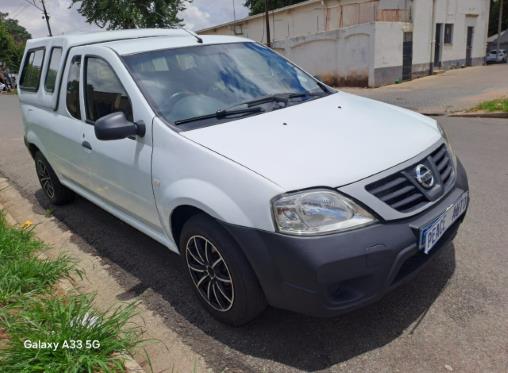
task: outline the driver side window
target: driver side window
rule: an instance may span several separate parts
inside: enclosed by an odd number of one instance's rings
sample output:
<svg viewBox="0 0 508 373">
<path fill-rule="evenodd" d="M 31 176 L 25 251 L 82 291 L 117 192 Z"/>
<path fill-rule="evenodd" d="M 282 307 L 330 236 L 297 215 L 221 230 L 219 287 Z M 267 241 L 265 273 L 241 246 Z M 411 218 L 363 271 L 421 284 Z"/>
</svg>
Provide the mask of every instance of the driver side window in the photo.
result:
<svg viewBox="0 0 508 373">
<path fill-rule="evenodd" d="M 86 86 L 85 99 L 87 122 L 93 122 L 106 115 L 115 112 L 122 111 L 128 121 L 133 121 L 131 100 L 113 70 L 107 62 L 100 58 L 96 57 L 87 57 L 85 64 L 85 82 Z"/>
</svg>

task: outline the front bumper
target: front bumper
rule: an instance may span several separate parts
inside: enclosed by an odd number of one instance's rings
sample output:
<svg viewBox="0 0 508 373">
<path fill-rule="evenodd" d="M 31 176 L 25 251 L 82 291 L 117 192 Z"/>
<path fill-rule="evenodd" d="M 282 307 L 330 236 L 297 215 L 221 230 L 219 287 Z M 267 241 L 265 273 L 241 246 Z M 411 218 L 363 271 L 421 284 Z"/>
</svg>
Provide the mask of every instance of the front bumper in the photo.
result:
<svg viewBox="0 0 508 373">
<path fill-rule="evenodd" d="M 407 219 L 381 223 L 352 231 L 316 237 L 296 237 L 222 223 L 238 243 L 251 264 L 265 293 L 268 303 L 275 307 L 311 315 L 326 317 L 337 315 L 376 301 L 389 291 L 411 278 L 428 263 L 433 256 L 447 246 L 455 236 L 465 214 L 453 224 L 428 255 L 423 254 L 418 247 L 418 229 L 436 218 L 464 192 L 468 190 L 468 180 L 462 164 L 458 161 L 456 186 L 441 201 L 422 213 Z"/>
</svg>

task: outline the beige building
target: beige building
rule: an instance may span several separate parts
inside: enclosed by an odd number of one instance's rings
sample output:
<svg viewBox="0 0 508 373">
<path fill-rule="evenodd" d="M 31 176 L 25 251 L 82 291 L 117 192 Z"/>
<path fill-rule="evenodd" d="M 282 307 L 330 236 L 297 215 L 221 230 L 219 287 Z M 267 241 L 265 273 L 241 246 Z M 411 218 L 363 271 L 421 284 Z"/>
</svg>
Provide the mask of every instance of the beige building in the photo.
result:
<svg viewBox="0 0 508 373">
<path fill-rule="evenodd" d="M 490 0 L 310 0 L 270 12 L 269 17 L 272 47 L 311 73 L 332 84 L 347 85 L 379 86 L 428 74 L 432 70 L 468 66 L 482 64 L 485 58 Z M 267 41 L 264 13 L 199 31 L 202 34 L 222 34 L 243 36 L 263 43 Z"/>
</svg>

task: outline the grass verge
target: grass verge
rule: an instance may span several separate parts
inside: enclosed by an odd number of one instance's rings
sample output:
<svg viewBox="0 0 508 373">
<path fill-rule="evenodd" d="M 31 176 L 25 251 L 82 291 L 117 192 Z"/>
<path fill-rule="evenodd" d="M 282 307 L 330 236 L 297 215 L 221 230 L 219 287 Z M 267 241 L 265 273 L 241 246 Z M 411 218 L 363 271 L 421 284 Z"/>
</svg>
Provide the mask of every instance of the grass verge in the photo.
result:
<svg viewBox="0 0 508 373">
<path fill-rule="evenodd" d="M 8 226 L 2 213 L 0 211 L 0 372 L 124 372 L 124 353 L 131 350 L 140 343 L 140 330 L 129 322 L 135 312 L 135 305 L 131 304 L 100 312 L 96 311 L 93 306 L 94 297 L 90 295 L 61 295 L 62 291 L 55 291 L 57 281 L 64 277 L 69 277 L 74 273 L 79 273 L 71 259 L 65 256 L 60 256 L 55 259 L 40 259 L 37 254 L 48 247 L 33 236 L 32 230 Z"/>
<path fill-rule="evenodd" d="M 48 248 L 41 241 L 34 239 L 31 228 L 25 229 L 9 227 L 3 214 L 0 212 L 0 306 L 16 305 L 21 304 L 31 297 L 44 294 L 61 278 L 69 276 L 74 266 L 70 258 L 63 255 L 53 260 L 45 259 L 39 259 L 36 255 L 42 250 Z"/>
<path fill-rule="evenodd" d="M 499 99 L 483 102 L 471 110 L 473 111 L 498 112 L 508 113 L 508 98 L 502 98 L 500 99 Z"/>
</svg>

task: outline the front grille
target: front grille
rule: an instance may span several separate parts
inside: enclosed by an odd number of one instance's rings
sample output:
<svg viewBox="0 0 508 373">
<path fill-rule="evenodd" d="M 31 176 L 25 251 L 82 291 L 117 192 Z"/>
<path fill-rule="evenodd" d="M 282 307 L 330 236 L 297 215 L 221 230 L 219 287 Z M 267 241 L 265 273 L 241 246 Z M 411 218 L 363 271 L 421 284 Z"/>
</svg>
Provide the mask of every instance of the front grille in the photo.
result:
<svg viewBox="0 0 508 373">
<path fill-rule="evenodd" d="M 428 202 L 425 196 L 420 189 L 415 186 L 403 173 L 397 173 L 367 186 L 367 190 L 374 195 L 393 208 L 401 212 L 408 212 L 421 207 Z"/>
<path fill-rule="evenodd" d="M 440 176 L 441 182 L 446 186 L 451 179 L 453 174 L 453 165 L 451 164 L 449 155 L 446 147 L 443 143 L 443 145 L 433 152 L 430 156 Z"/>
<path fill-rule="evenodd" d="M 453 167 L 445 143 L 429 155 L 413 165 L 401 171 L 384 178 L 371 184 L 367 185 L 366 190 L 399 212 L 407 213 L 423 207 L 427 204 L 443 195 L 451 185 L 454 177 Z M 435 180 L 435 184 L 431 189 L 427 190 L 416 181 L 415 173 L 415 169 L 418 164 L 423 164 L 432 170 Z"/>
</svg>

